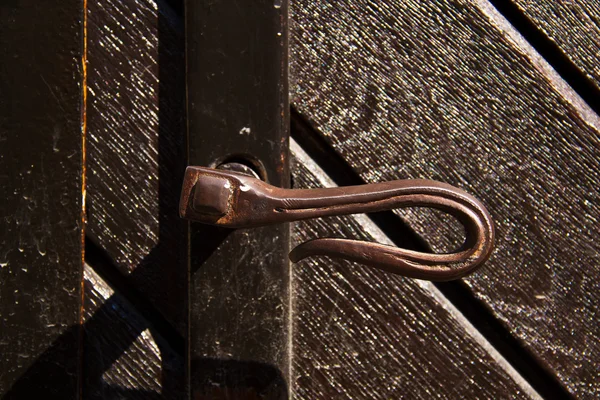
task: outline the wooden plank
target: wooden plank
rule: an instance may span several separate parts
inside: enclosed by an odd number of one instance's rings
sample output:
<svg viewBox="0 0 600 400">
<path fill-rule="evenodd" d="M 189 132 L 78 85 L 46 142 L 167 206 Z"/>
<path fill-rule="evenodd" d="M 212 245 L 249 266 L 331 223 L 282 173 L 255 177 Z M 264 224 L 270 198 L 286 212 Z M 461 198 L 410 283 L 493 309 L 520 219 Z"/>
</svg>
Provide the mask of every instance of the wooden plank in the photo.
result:
<svg viewBox="0 0 600 400">
<path fill-rule="evenodd" d="M 209 2 L 186 1 L 186 40 L 189 158 L 190 165 L 215 167 L 224 162 L 238 162 L 254 168 L 263 179 L 274 185 L 289 187 L 288 149 L 289 125 L 287 38 L 287 1 L 258 0 L 247 2 L 224 0 Z M 281 225 L 232 232 L 200 224 L 192 224 L 190 238 L 190 389 L 192 398 L 254 398 L 287 399 L 289 395 L 290 344 L 289 337 L 289 319 L 290 285 L 288 252 L 289 248 L 289 226 Z"/>
<path fill-rule="evenodd" d="M 85 338 L 84 342 L 83 399 L 112 399 L 116 398 L 139 399 L 180 399 L 184 397 L 184 384 L 183 357 L 175 353 L 161 336 L 135 309 L 132 305 L 109 285 L 87 264 L 84 269 L 85 311 L 84 325 Z"/>
<path fill-rule="evenodd" d="M 88 235 L 108 253 L 114 263 L 181 333 L 185 333 L 186 317 L 187 224 L 179 219 L 177 209 L 180 186 L 186 161 L 185 127 L 183 30 L 181 22 L 162 1 L 142 0 L 115 1 L 109 0 L 88 1 L 89 28 L 88 33 L 89 106 L 88 117 L 89 136 L 88 153 Z"/>
<path fill-rule="evenodd" d="M 293 269 L 294 295 L 294 392 L 297 399 L 366 398 L 375 399 L 408 398 L 412 399 L 449 398 L 538 398 L 537 394 L 447 301 L 431 283 L 397 276 L 349 262 L 318 257 L 297 263 Z M 365 216 L 345 216 L 295 223 L 293 230 L 293 245 L 319 237 L 344 237 L 392 244 Z M 333 185 L 324 174 L 300 148 L 292 143 L 295 188 L 313 188 Z"/>
<path fill-rule="evenodd" d="M 82 209 L 82 87 L 83 9 L 80 1 L 67 0 L 59 5 L 27 0 L 5 4 L 0 7 L 0 54 L 4 55 L 0 67 L 0 185 L 3 189 L 0 204 L 3 216 L 0 232 L 0 395 L 5 399 L 46 397 L 73 399 L 78 397 L 79 378 L 83 216 Z"/>
<path fill-rule="evenodd" d="M 589 80 L 596 90 L 600 89 L 600 67 L 598 60 L 600 53 L 600 5 L 596 1 L 576 0 L 565 2 L 542 0 L 511 0 L 524 14 L 528 18 L 543 32 L 545 36 L 559 47 L 565 57 L 572 61 Z"/>
<path fill-rule="evenodd" d="M 594 322 L 599 310 L 598 262 L 600 251 L 595 227 L 600 216 L 600 201 L 597 189 L 600 172 L 597 161 L 600 121 L 485 0 L 464 4 L 440 0 L 417 4 L 397 0 L 379 4 L 366 1 L 340 1 L 330 5 L 301 0 L 292 6 L 292 89 L 294 106 L 312 123 L 366 182 L 405 178 L 428 178 L 449 182 L 479 196 L 489 208 L 497 225 L 497 250 L 485 269 L 464 282 L 509 330 L 571 394 L 584 398 L 595 398 L 600 392 L 597 366 L 600 361 L 600 326 Z M 403 212 L 402 216 L 438 250 L 457 243 L 457 238 L 435 214 Z"/>
</svg>

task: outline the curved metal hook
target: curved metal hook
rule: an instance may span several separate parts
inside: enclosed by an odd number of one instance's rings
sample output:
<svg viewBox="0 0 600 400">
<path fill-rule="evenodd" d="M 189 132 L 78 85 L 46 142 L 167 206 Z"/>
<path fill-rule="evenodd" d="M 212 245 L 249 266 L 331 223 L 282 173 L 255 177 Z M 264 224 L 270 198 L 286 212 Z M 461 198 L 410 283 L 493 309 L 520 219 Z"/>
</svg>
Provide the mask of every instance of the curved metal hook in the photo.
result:
<svg viewBox="0 0 600 400">
<path fill-rule="evenodd" d="M 187 167 L 180 204 L 181 217 L 208 224 L 234 228 L 246 228 L 327 216 L 366 213 L 406 207 L 426 207 L 438 209 L 454 216 L 464 225 L 466 233 L 465 243 L 457 252 L 445 254 L 428 254 L 376 243 L 347 239 L 319 238 L 300 244 L 289 255 L 292 263 L 317 254 L 359 262 L 392 273 L 422 279 L 441 281 L 459 278 L 481 266 L 491 255 L 494 239 L 494 230 L 491 218 L 484 206 L 477 199 L 463 191 L 450 185 L 430 180 L 403 180 L 355 186 L 315 189 L 284 189 L 272 186 L 256 178 L 232 172 L 200 167 Z"/>
</svg>

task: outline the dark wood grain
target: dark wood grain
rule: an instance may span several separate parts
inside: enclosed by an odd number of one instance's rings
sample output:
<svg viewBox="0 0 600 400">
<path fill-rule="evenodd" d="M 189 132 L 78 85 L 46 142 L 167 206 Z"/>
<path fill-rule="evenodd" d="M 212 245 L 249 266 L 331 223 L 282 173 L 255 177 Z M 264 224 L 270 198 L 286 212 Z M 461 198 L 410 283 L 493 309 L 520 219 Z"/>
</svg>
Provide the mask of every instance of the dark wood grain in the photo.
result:
<svg viewBox="0 0 600 400">
<path fill-rule="evenodd" d="M 239 162 L 252 166 L 264 180 L 281 187 L 289 187 L 288 147 L 289 135 L 287 1 L 260 0 L 245 2 L 230 0 L 204 2 L 186 1 L 186 44 L 189 156 L 190 165 L 215 167 L 224 162 Z M 290 391 L 290 325 L 289 227 L 282 224 L 250 230 L 228 231 L 210 226 L 192 223 L 190 227 L 190 332 L 189 337 L 191 398 L 235 398 L 288 399 Z"/>
<path fill-rule="evenodd" d="M 596 89 L 600 89 L 600 65 L 599 61 L 600 51 L 600 4 L 594 1 L 578 0 L 565 2 L 544 0 L 511 0 L 544 34 L 560 48 L 564 56 L 571 60 L 590 80 Z"/>
<path fill-rule="evenodd" d="M 82 73 L 83 11 L 81 2 L 68 0 L 59 5 L 32 1 L 4 2 L 0 7 L 0 132 L 0 208 L 2 217 L 0 239 L 0 397 L 7 399 L 36 398 L 40 396 L 67 399 L 77 399 L 79 383 L 80 337 L 83 215 L 82 208 L 82 90 L 84 79 Z"/>
<path fill-rule="evenodd" d="M 595 282 L 597 251 L 591 229 L 599 218 L 593 182 L 597 180 L 597 120 L 547 67 L 483 1 L 464 6 L 438 0 L 421 6 L 401 2 L 317 4 L 301 0 L 294 2 L 295 40 L 292 47 L 293 93 L 297 109 L 316 126 L 366 181 L 411 177 L 435 178 L 461 186 L 480 196 L 490 206 L 500 229 L 500 247 L 489 268 L 467 282 L 475 293 L 574 395 L 593 398 L 599 390 L 594 376 L 598 343 L 597 324 L 592 323 L 598 302 Z M 170 39 L 173 25 L 162 3 L 143 2 L 104 2 L 90 3 L 90 138 L 89 231 L 96 242 L 105 247 L 124 274 L 137 270 L 136 283 L 168 317 L 183 329 L 185 315 L 181 247 L 181 233 L 172 206 L 177 204 L 179 176 L 185 155 L 182 145 L 182 107 L 176 105 L 181 82 L 169 85 L 170 79 L 182 78 L 180 39 Z M 380 365 L 400 367 L 428 382 L 414 393 L 444 393 L 452 381 L 461 387 L 449 395 L 479 388 L 495 395 L 504 390 L 516 394 L 520 389 L 493 366 L 478 344 L 469 346 L 462 362 L 477 354 L 477 367 L 505 377 L 489 381 L 472 371 L 476 386 L 458 372 L 436 389 L 408 354 L 420 355 L 413 344 L 393 342 L 404 351 L 405 362 L 376 363 L 351 339 L 362 329 L 370 349 L 389 355 L 362 327 L 377 314 L 371 309 L 363 314 L 353 312 L 364 289 L 360 284 L 382 285 L 388 276 L 368 277 L 354 282 L 352 302 L 324 299 L 326 278 L 312 281 L 308 272 L 299 295 L 349 315 L 348 325 L 334 325 L 321 314 L 309 332 L 296 337 L 297 396 L 307 398 L 362 393 L 364 381 L 377 393 L 391 384 L 380 376 L 377 381 L 368 374 L 390 375 Z M 449 221 L 438 215 L 402 214 L 438 250 L 456 245 L 461 230 L 444 226 Z M 594 43 L 585 43 L 582 56 L 590 61 Z M 314 311 L 299 317 L 297 324 L 310 324 Z M 348 353 L 321 344 L 341 341 Z M 433 360 L 444 360 L 440 349 L 427 353 Z M 348 364 L 350 369 L 336 368 L 336 354 Z M 148 381 L 142 385 L 152 393 L 158 387 Z M 399 325 L 414 326 L 414 320 L 403 320 Z M 410 384 L 400 377 L 396 387 Z M 328 330 L 322 339 L 321 326 L 329 326 Z M 420 342 L 428 352 L 431 341 Z M 299 235 L 314 235 L 309 229 Z M 411 311 L 420 318 L 423 311 Z"/>
<path fill-rule="evenodd" d="M 134 307 L 101 278 L 93 269 L 86 265 L 84 271 L 85 307 L 84 329 L 85 335 L 84 346 L 83 399 L 113 399 L 117 398 L 138 399 L 184 399 L 184 381 L 183 358 L 175 353 L 165 341 L 142 316 L 138 314 Z"/>
<path fill-rule="evenodd" d="M 89 109 L 88 114 L 89 141 L 88 146 L 88 235 L 109 254 L 115 264 L 183 334 L 186 322 L 186 224 L 178 218 L 177 209 L 180 186 L 186 161 L 184 105 L 184 75 L 183 30 L 181 22 L 164 3 L 147 0 L 117 1 L 100 0 L 88 2 L 89 25 L 88 30 Z"/>
<path fill-rule="evenodd" d="M 431 283 L 397 276 L 346 261 L 318 257 L 297 263 L 293 268 L 294 306 L 294 328 L 293 333 L 295 398 L 304 399 L 359 398 L 380 399 L 403 398 L 417 399 L 444 398 L 536 398 L 536 394 L 506 362 L 448 302 Z M 295 224 L 293 230 L 293 245 L 318 237 L 345 237 L 390 244 L 389 240 L 364 216 L 348 216 L 307 221 Z M 293 145 L 294 159 L 294 180 L 296 188 L 313 188 L 333 185 L 324 174 L 298 147 Z"/>
<path fill-rule="evenodd" d="M 600 211 L 597 184 L 600 174 L 597 162 L 600 121 L 486 1 L 463 4 L 443 0 L 417 4 L 392 0 L 386 3 L 340 1 L 330 5 L 301 0 L 293 4 L 292 50 L 293 103 L 366 182 L 405 178 L 429 178 L 448 182 L 479 196 L 489 208 L 497 225 L 497 250 L 485 269 L 464 282 L 567 390 L 580 398 L 596 398 L 600 390 L 597 367 L 600 353 L 600 327 L 594 322 L 599 310 L 598 262 L 600 250 L 596 237 Z M 436 214 L 406 213 L 402 216 L 438 250 L 458 243 L 459 239 Z"/>
</svg>

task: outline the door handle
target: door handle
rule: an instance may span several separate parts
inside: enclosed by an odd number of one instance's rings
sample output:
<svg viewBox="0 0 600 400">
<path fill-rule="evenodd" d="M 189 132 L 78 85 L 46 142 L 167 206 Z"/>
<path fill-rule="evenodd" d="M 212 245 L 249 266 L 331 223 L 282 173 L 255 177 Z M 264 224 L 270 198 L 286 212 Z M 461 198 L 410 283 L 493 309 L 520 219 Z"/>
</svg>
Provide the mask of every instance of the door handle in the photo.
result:
<svg viewBox="0 0 600 400">
<path fill-rule="evenodd" d="M 273 186 L 253 177 L 235 172 L 209 168 L 191 166 L 186 169 L 180 202 L 180 217 L 210 225 L 232 228 L 249 228 L 327 216 L 374 212 L 398 208 L 415 207 L 426 207 L 441 210 L 455 217 L 465 227 L 466 239 L 462 247 L 453 253 L 433 254 L 415 251 L 377 243 L 339 238 L 318 238 L 302 243 L 288 254 L 293 263 L 312 256 L 322 255 L 354 261 L 392 273 L 414 278 L 441 281 L 456 279 L 474 271 L 488 259 L 493 249 L 494 229 L 490 215 L 480 201 L 462 190 L 447 184 L 430 180 L 400 180 L 364 185 L 314 189 L 285 189 Z"/>
</svg>

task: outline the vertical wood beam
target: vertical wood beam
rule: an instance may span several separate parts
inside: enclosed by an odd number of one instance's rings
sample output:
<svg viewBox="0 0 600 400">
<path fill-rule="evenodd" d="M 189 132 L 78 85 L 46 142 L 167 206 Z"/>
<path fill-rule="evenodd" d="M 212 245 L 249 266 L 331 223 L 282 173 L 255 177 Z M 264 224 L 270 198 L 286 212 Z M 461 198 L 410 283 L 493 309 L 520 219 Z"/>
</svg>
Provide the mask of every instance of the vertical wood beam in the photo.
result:
<svg viewBox="0 0 600 400">
<path fill-rule="evenodd" d="M 187 89 L 188 100 L 189 160 L 190 165 L 215 166 L 221 162 L 241 161 L 254 167 L 269 183 L 284 187 L 289 185 L 288 149 L 289 133 L 289 113 L 287 71 L 287 1 L 260 0 L 248 1 L 224 0 L 201 2 L 189 0 L 186 5 Z M 289 262 L 287 258 L 289 247 L 289 228 L 283 225 L 250 230 L 229 232 L 206 226 L 191 224 L 190 333 L 189 339 L 191 392 L 194 398 L 263 395 L 269 398 L 288 398 L 289 384 Z"/>
<path fill-rule="evenodd" d="M 74 399 L 80 396 L 79 383 L 82 303 L 83 233 L 83 105 L 82 96 L 84 88 L 84 3 L 79 0 L 66 0 L 58 4 L 24 0 L 0 5 L 0 53 L 3 57 L 0 67 L 0 184 L 3 190 L 0 202 L 3 217 L 0 232 L 0 396 L 6 399 L 19 398 L 49 398 Z"/>
</svg>

